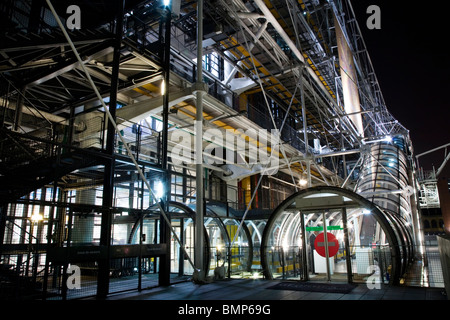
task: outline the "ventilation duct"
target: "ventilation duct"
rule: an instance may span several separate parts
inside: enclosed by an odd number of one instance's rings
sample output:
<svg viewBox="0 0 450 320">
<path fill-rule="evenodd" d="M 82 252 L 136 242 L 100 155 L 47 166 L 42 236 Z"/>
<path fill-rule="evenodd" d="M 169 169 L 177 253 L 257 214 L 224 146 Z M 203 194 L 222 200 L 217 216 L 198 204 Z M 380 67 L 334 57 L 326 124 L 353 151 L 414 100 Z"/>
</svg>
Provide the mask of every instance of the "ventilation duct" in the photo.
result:
<svg viewBox="0 0 450 320">
<path fill-rule="evenodd" d="M 335 19 L 336 36 L 339 58 L 339 64 L 343 91 L 344 105 L 344 110 L 355 127 L 358 134 L 362 137 L 364 137 L 364 130 L 361 112 L 356 70 L 352 52 L 347 42 L 340 25 L 336 18 Z"/>
<path fill-rule="evenodd" d="M 364 159 L 358 181 L 356 187 L 356 192 L 380 207 L 393 213 L 405 219 L 408 223 L 412 223 L 411 218 L 411 208 L 410 197 L 413 191 L 409 182 L 408 165 L 408 161 L 403 148 L 403 144 L 401 138 L 394 138 L 393 142 L 381 142 L 369 145 L 363 153 Z"/>
</svg>

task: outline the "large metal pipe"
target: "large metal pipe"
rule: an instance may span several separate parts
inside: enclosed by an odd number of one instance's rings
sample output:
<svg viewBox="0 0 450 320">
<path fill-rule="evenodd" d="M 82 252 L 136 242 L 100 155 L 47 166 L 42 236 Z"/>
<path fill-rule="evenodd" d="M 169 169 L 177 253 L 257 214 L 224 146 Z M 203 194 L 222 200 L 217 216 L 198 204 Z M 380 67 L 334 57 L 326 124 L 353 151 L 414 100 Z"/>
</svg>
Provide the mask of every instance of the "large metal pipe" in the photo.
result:
<svg viewBox="0 0 450 320">
<path fill-rule="evenodd" d="M 302 110 L 303 130 L 304 134 L 305 150 L 305 154 L 307 170 L 307 184 L 308 188 L 312 187 L 311 176 L 311 159 L 309 149 L 308 139 L 307 124 L 306 108 L 305 101 L 305 95 L 303 81 L 304 83 L 303 72 L 303 67 L 304 69 L 303 65 L 300 69 L 301 70 L 300 75 L 300 84 L 301 102 Z"/>
<path fill-rule="evenodd" d="M 203 273 L 204 236 L 203 238 L 204 213 L 204 207 L 203 200 L 204 196 L 203 177 L 203 146 L 202 142 L 203 128 L 203 99 L 204 91 L 200 88 L 203 86 L 199 85 L 196 94 L 196 118 L 195 137 L 196 161 L 196 208 L 195 231 L 195 244 L 194 261 L 198 273 L 195 275 L 198 281 L 202 281 L 205 276 Z M 198 0 L 197 5 L 197 83 L 201 83 L 203 74 L 202 70 L 203 44 L 203 0 Z"/>
<path fill-rule="evenodd" d="M 340 68 L 341 79 L 343 91 L 344 105 L 344 109 L 349 118 L 354 125 L 358 133 L 362 137 L 364 137 L 364 129 L 362 120 L 359 93 L 357 82 L 357 77 L 355 65 L 353 59 L 353 55 L 344 35 L 340 25 L 335 16 L 334 19 L 335 26 Z"/>
<path fill-rule="evenodd" d="M 386 141 L 371 145 L 369 149 L 363 152 L 364 159 L 355 190 L 359 194 L 381 208 L 392 221 L 396 221 L 398 232 L 402 239 L 402 252 L 404 256 L 402 263 L 403 272 L 405 271 L 407 263 L 411 261 L 415 253 L 414 246 L 418 245 L 420 250 L 423 238 L 420 234 L 420 228 L 418 224 L 416 206 L 413 195 L 414 190 L 410 180 L 412 177 L 411 170 L 405 148 L 400 146 L 403 144 L 403 137 L 394 137 L 393 144 Z"/>
<path fill-rule="evenodd" d="M 410 184 L 408 174 L 408 161 L 404 151 L 395 145 L 387 142 L 370 145 L 369 149 L 363 152 L 364 160 L 362 166 L 365 169 L 360 172 L 356 187 L 357 193 L 370 200 L 384 209 L 388 210 L 401 217 L 412 224 L 411 207 L 409 196 Z"/>
<path fill-rule="evenodd" d="M 161 167 L 164 172 L 162 182 L 164 190 L 163 194 L 162 203 L 165 212 L 167 212 L 167 216 L 169 223 L 164 219 L 160 219 L 160 243 L 166 244 L 166 250 L 165 255 L 161 256 L 159 260 L 159 285 L 170 285 L 170 279 L 171 246 L 170 235 L 170 220 L 169 205 L 171 188 L 170 187 L 170 176 L 168 164 L 168 138 L 169 116 L 169 98 L 170 76 L 170 51 L 171 29 L 171 7 L 168 5 L 161 19 L 161 23 L 160 27 L 164 26 L 164 37 L 163 54 L 162 61 L 163 59 L 164 80 L 162 84 L 163 102 L 162 118 L 163 122 L 161 150 Z"/>
</svg>

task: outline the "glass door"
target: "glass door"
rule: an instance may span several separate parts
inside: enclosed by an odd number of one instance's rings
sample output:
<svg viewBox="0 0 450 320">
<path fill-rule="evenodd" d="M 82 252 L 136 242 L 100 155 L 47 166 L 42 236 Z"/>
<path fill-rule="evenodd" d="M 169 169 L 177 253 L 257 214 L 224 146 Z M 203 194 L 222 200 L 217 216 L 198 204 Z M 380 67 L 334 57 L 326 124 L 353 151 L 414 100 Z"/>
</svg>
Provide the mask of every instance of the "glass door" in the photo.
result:
<svg viewBox="0 0 450 320">
<path fill-rule="evenodd" d="M 305 229 L 305 236 L 307 268 L 307 273 L 309 281 L 319 281 L 348 282 L 347 253 L 345 242 L 343 209 L 336 209 L 327 211 L 308 213 L 303 213 Z"/>
</svg>

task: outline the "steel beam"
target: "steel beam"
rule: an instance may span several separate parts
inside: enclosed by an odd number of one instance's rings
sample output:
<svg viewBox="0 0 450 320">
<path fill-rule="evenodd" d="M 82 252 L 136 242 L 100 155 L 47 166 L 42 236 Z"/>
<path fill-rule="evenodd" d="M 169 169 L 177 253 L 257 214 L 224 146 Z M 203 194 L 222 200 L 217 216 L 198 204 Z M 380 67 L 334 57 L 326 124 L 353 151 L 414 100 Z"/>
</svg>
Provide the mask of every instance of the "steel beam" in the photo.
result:
<svg viewBox="0 0 450 320">
<path fill-rule="evenodd" d="M 163 196 L 161 200 L 163 208 L 167 215 L 168 222 L 164 219 L 160 219 L 160 243 L 166 244 L 166 250 L 164 255 L 160 257 L 159 264 L 159 284 L 163 286 L 170 285 L 171 240 L 170 233 L 170 216 L 168 203 L 170 202 L 171 185 L 168 163 L 168 148 L 169 104 L 170 70 L 170 49 L 171 27 L 171 8 L 167 7 L 164 11 L 161 21 L 160 27 L 164 26 L 165 30 L 163 51 L 162 62 L 163 60 L 164 80 L 162 83 L 163 102 L 162 115 L 163 125 L 162 132 L 161 167 L 164 172 L 162 180 L 163 188 Z"/>
<path fill-rule="evenodd" d="M 204 260 L 204 237 L 203 233 L 204 223 L 204 195 L 203 172 L 203 99 L 204 91 L 200 89 L 196 93 L 197 98 L 196 103 L 196 126 L 195 139 L 196 163 L 196 207 L 195 230 L 195 246 L 194 259 L 196 267 L 195 277 L 197 281 L 201 282 L 205 279 Z M 203 46 L 201 45 L 203 41 L 203 12 L 204 4 L 203 0 L 198 0 L 197 5 L 197 83 L 201 83 L 203 75 L 202 59 L 203 55 Z M 199 85 L 197 87 L 201 88 L 203 86 Z"/>
<path fill-rule="evenodd" d="M 113 205 L 115 166 L 115 158 L 111 157 L 105 164 L 104 171 L 103 194 L 102 205 L 104 209 L 102 213 L 101 224 L 100 245 L 108 248 L 107 252 L 107 256 L 99 261 L 99 265 L 97 291 L 97 298 L 103 299 L 109 294 L 109 283 L 110 261 L 109 249 L 111 244 L 112 212 L 110 209 Z M 114 154 L 115 134 L 115 129 L 114 122 L 116 121 L 117 99 L 117 95 L 119 79 L 120 55 L 121 43 L 123 35 L 123 17 L 125 0 L 118 0 L 117 5 L 118 13 L 116 19 L 116 29 L 115 42 L 113 54 L 113 65 L 111 77 L 110 100 L 109 106 L 110 120 L 108 122 L 106 134 L 106 153 L 111 156 Z"/>
<path fill-rule="evenodd" d="M 52 71 L 46 74 L 37 76 L 25 83 L 28 88 L 32 86 L 38 85 L 56 77 L 63 74 L 75 69 L 80 66 L 80 62 L 75 59 L 70 61 L 59 64 L 55 71 L 53 68 Z M 104 43 L 104 47 L 86 57 L 84 55 L 83 64 L 87 63 L 92 60 L 102 57 L 113 52 L 114 48 L 109 41 Z"/>
</svg>

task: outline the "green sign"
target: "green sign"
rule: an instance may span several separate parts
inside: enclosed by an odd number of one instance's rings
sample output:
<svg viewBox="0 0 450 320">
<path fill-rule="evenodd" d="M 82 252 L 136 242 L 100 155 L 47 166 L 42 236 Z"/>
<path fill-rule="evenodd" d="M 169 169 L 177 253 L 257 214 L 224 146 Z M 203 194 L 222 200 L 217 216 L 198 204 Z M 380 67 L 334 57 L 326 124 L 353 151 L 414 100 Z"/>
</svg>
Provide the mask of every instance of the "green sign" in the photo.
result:
<svg viewBox="0 0 450 320">
<path fill-rule="evenodd" d="M 323 231 L 323 227 L 319 226 L 317 227 L 306 227 L 306 231 Z M 343 227 L 339 226 L 327 226 L 327 230 L 333 231 L 334 230 L 343 230 Z"/>
<path fill-rule="evenodd" d="M 327 230 L 343 230 L 343 227 L 342 227 L 338 225 L 339 226 L 329 226 L 328 225 Z"/>
<path fill-rule="evenodd" d="M 306 227 L 306 231 L 323 231 L 323 227 Z"/>
</svg>

